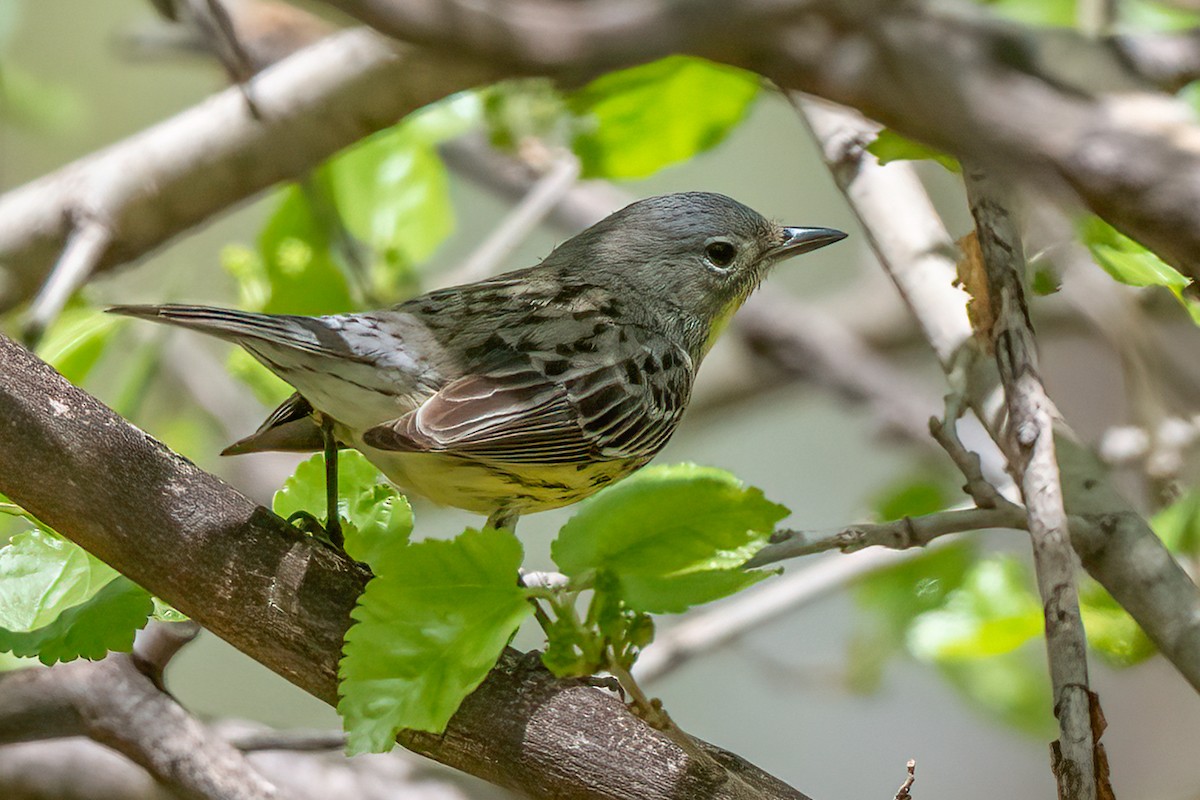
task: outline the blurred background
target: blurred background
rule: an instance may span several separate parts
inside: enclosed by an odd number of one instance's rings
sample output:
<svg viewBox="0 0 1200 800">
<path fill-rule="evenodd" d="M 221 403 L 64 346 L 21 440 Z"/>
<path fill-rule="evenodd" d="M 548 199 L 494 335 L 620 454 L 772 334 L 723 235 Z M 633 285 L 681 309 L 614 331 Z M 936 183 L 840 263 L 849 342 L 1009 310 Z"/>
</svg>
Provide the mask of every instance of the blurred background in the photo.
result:
<svg viewBox="0 0 1200 800">
<path fill-rule="evenodd" d="M 553 171 L 564 100 L 546 86 L 528 85 L 505 91 L 456 97 L 408 128 L 374 138 L 347 176 L 399 170 L 402 180 L 369 179 L 355 191 L 334 165 L 306 189 L 280 188 L 169 245 L 136 264 L 93 280 L 45 333 L 38 352 L 146 431 L 265 504 L 301 458 L 270 454 L 221 459 L 216 453 L 257 426 L 282 390 L 249 360 L 220 343 L 96 314 L 107 303 L 181 301 L 314 313 L 392 302 L 455 276 L 505 220 L 514 202 L 482 185 L 461 162 L 462 153 L 492 138 Z M 993 532 L 854 582 L 849 582 L 661 676 L 649 686 L 686 730 L 739 754 L 816 798 L 889 797 L 903 778 L 905 761 L 917 759 L 916 795 L 925 798 L 1053 796 L 1047 744 L 1055 735 L 1025 539 L 1017 533 Z M 961 501 L 954 474 L 930 447 L 882 434 L 879 417 L 797 369 L 782 370 L 735 329 L 705 365 L 693 409 L 658 463 L 689 461 L 726 468 L 793 511 L 784 524 L 809 530 L 933 510 Z M 228 84 L 227 72 L 203 54 L 180 52 L 172 29 L 144 0 L 5 0 L 0 3 L 0 189 L 16 187 L 195 104 Z M 766 89 L 748 91 L 712 147 L 684 153 L 676 163 L 645 166 L 593 157 L 606 140 L 594 131 L 584 173 L 615 178 L 609 202 L 687 189 L 723 192 L 786 224 L 836 227 L 851 232 L 850 240 L 783 266 L 762 290 L 771 297 L 838 318 L 901 376 L 896 400 L 939 416 L 945 379 L 882 273 L 805 127 L 784 98 Z M 1187 314 L 1166 292 L 1120 287 L 1095 266 L 1088 272 L 1050 269 L 1052 287 L 1035 305 L 1049 390 L 1072 425 L 1089 442 L 1136 420 L 1133 396 L 1150 390 L 1167 413 L 1192 417 L 1198 376 L 1185 357 L 1168 357 L 1171 389 L 1137 383 L 1111 335 L 1088 317 L 1087 306 L 1117 292 L 1149 334 L 1181 354 L 1200 343 Z M 1200 703 L 1186 683 L 1092 587 L 1090 628 L 1110 634 L 1093 655 L 1093 678 L 1110 725 L 1105 736 L 1117 796 L 1145 800 L 1200 798 L 1200 765 L 1194 757 Z M 282 727 L 337 728 L 335 712 L 204 633 L 172 663 L 169 688 L 189 709 L 208 718 L 243 718 Z M 1176 502 L 1189 499 L 1192 470 L 1186 452 L 1165 478 L 1131 470 L 1121 480 L 1148 513 L 1173 508 L 1171 535 L 1190 537 L 1197 521 Z M 312 210 L 322 194 L 343 212 L 367 205 L 390 220 L 344 221 L 373 254 L 359 273 L 328 230 L 315 231 Z M 967 234 L 970 223 L 958 177 L 930 160 L 917 164 L 953 236 Z M 485 267 L 507 269 L 534 264 L 571 232 L 546 222 Z M 571 509 L 521 519 L 528 567 L 552 569 L 547 546 Z M 450 536 L 480 519 L 416 502 L 417 536 Z M 999 11 L 1037 22 L 1071 24 L 1073 3 L 1010 3 Z M 1138 3 L 1137 25 L 1176 24 L 1185 18 L 1167 7 Z M 6 333 L 20 331 L 20 311 L 0 318 Z M 538 637 L 526 630 L 516 644 L 536 648 Z M 1052 246 L 1033 263 L 1054 265 Z M 789 572 L 810 567 L 813 560 L 789 563 Z"/>
</svg>

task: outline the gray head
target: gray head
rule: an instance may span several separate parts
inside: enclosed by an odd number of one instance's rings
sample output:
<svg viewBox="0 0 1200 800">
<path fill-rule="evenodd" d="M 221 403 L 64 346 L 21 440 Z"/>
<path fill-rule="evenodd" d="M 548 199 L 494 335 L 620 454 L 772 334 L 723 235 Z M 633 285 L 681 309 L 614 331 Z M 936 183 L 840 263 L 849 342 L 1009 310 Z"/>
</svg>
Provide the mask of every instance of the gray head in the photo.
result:
<svg viewBox="0 0 1200 800">
<path fill-rule="evenodd" d="M 725 195 L 703 192 L 688 192 L 648 198 L 625 207 L 559 247 L 544 263 L 593 271 L 598 281 L 623 283 L 646 304 L 664 306 L 660 311 L 689 318 L 692 326 L 702 328 L 706 342 L 712 329 L 721 327 L 763 279 L 771 266 L 782 260 L 844 239 L 846 234 L 829 228 L 782 227 Z"/>
</svg>

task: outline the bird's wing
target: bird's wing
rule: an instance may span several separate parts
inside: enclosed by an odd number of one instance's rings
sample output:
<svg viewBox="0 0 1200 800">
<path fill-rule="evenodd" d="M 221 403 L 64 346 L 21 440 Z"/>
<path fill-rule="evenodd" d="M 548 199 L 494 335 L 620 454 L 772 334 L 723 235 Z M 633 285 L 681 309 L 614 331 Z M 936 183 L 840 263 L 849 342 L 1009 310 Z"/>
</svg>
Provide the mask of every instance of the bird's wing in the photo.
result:
<svg viewBox="0 0 1200 800">
<path fill-rule="evenodd" d="M 664 445 L 678 423 L 691 389 L 690 365 L 677 360 L 678 368 L 645 374 L 633 359 L 623 359 L 615 363 L 591 365 L 557 376 L 548 376 L 542 368 L 534 367 L 499 375 L 467 376 L 451 382 L 412 412 L 364 432 L 363 443 L 384 451 L 440 452 L 502 463 L 553 464 L 628 458 L 650 458 Z"/>
</svg>

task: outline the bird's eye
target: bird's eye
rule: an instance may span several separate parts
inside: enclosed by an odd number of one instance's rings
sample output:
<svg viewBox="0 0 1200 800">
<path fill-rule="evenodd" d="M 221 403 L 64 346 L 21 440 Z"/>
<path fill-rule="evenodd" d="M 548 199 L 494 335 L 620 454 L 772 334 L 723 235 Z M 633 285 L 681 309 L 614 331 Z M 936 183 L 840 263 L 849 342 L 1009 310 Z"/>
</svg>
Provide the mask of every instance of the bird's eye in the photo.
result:
<svg viewBox="0 0 1200 800">
<path fill-rule="evenodd" d="M 733 261 L 736 255 L 736 249 L 733 244 L 726 241 L 715 241 L 708 244 L 705 249 L 705 253 L 709 261 L 715 266 L 724 268 L 729 266 Z"/>
</svg>

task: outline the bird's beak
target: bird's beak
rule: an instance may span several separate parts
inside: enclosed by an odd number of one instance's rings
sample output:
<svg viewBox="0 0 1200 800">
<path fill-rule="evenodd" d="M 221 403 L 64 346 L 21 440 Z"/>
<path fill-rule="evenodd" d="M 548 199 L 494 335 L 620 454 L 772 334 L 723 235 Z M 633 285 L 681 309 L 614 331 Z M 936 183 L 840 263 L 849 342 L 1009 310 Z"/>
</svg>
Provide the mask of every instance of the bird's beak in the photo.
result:
<svg viewBox="0 0 1200 800">
<path fill-rule="evenodd" d="M 782 231 L 784 238 L 782 243 L 769 251 L 766 255 L 775 260 L 779 260 L 818 249 L 846 238 L 847 234 L 839 230 L 827 228 L 784 227 Z"/>
</svg>

